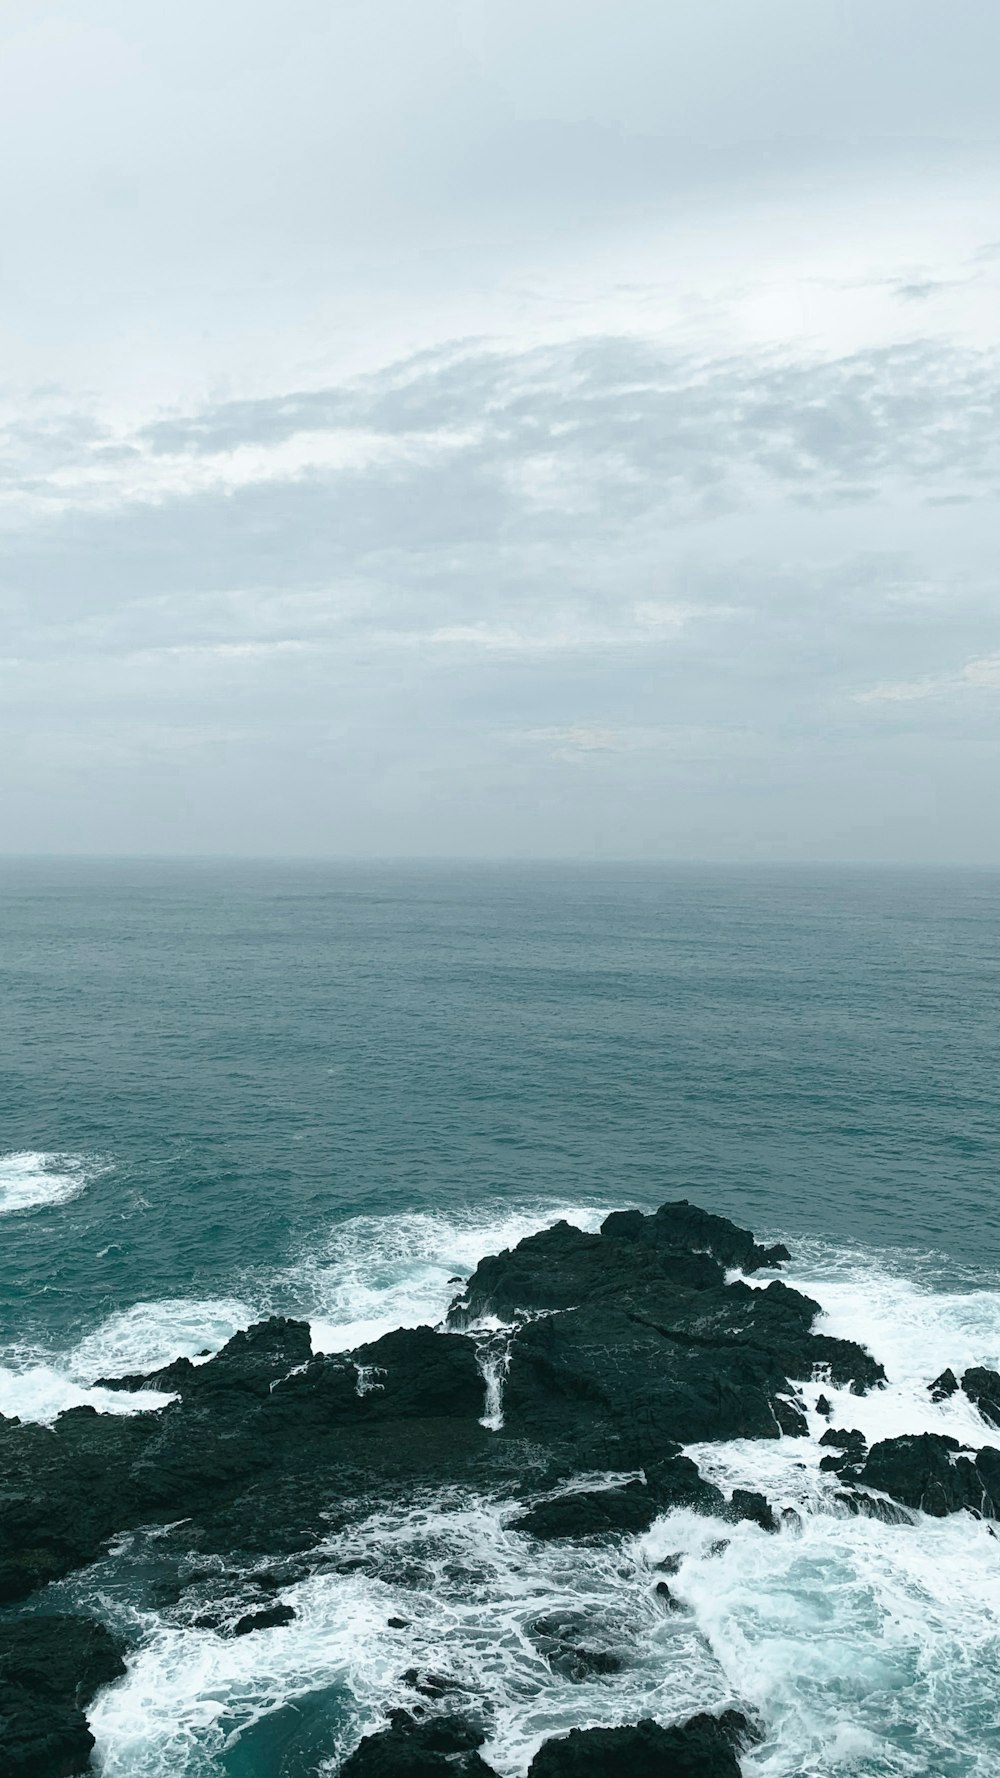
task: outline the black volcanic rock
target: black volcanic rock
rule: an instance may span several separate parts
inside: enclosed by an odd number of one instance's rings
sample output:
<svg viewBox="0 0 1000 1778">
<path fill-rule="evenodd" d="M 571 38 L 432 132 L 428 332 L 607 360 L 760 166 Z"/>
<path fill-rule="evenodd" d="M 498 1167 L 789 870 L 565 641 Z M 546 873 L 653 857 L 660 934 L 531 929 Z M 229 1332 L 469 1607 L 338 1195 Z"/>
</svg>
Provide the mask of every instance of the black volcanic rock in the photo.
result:
<svg viewBox="0 0 1000 1778">
<path fill-rule="evenodd" d="M 179 1358 L 167 1366 L 145 1373 L 130 1373 L 121 1377 L 96 1378 L 94 1386 L 127 1391 L 154 1390 L 171 1393 L 217 1392 L 232 1389 L 263 1397 L 274 1383 L 312 1357 L 309 1323 L 278 1316 L 273 1316 L 234 1335 L 208 1363 L 197 1365 L 187 1358 Z"/>
<path fill-rule="evenodd" d="M 730 1503 L 730 1515 L 738 1520 L 755 1523 L 762 1529 L 771 1533 L 779 1531 L 779 1523 L 768 1501 L 762 1493 L 738 1488 L 733 1491 Z"/>
<path fill-rule="evenodd" d="M 568 1492 L 536 1504 L 511 1524 L 513 1529 L 531 1534 L 541 1540 L 632 1534 L 647 1530 L 657 1516 L 681 1505 L 709 1515 L 722 1515 L 726 1509 L 722 1491 L 702 1478 L 695 1463 L 678 1451 L 648 1468 L 645 1482 L 634 1480 L 619 1487 Z"/>
<path fill-rule="evenodd" d="M 965 1508 L 990 1519 L 1000 1517 L 1000 1451 L 988 1446 L 971 1456 L 963 1452 L 957 1440 L 946 1436 L 926 1433 L 885 1440 L 872 1446 L 860 1475 L 861 1483 L 879 1490 L 905 1505 L 939 1518 Z"/>
<path fill-rule="evenodd" d="M 561 1224 L 479 1264 L 445 1330 L 401 1329 L 346 1355 L 313 1355 L 306 1323 L 273 1316 L 238 1334 L 202 1365 L 185 1360 L 121 1383 L 169 1389 L 176 1398 L 153 1411 L 117 1417 L 75 1408 L 47 1427 L 0 1420 L 0 1602 L 13 1600 L 97 1557 L 110 1537 L 141 1525 L 174 1524 L 184 1553 L 239 1561 L 301 1556 L 367 1513 L 442 1487 L 477 1489 L 525 1501 L 524 1527 L 538 1536 L 620 1534 L 679 1504 L 721 1514 L 726 1503 L 678 1447 L 689 1441 L 802 1433 L 805 1425 L 794 1387 L 826 1366 L 835 1383 L 862 1391 L 881 1380 L 882 1368 L 860 1346 L 812 1334 L 817 1304 L 776 1280 L 763 1289 L 725 1280 L 725 1267 L 755 1270 L 780 1258 L 734 1225 L 681 1202 L 652 1215 L 610 1216 L 598 1236 Z M 463 1330 L 489 1309 L 514 1320 L 500 1430 L 484 1428 L 485 1386 L 475 1334 Z M 592 1470 L 642 1470 L 646 1484 L 531 1504 L 531 1495 Z"/>
<path fill-rule="evenodd" d="M 939 1402 L 952 1396 L 958 1391 L 959 1384 L 952 1370 L 947 1368 L 927 1386 L 933 1402 Z"/>
<path fill-rule="evenodd" d="M 831 1454 L 823 1458 L 820 1466 L 822 1470 L 853 1476 L 865 1462 L 867 1451 L 867 1442 L 863 1434 L 856 1429 L 848 1430 L 829 1428 L 819 1440 L 820 1446 L 831 1447 Z"/>
<path fill-rule="evenodd" d="M 750 1231 L 739 1228 L 727 1219 L 705 1211 L 685 1200 L 663 1205 L 652 1217 L 644 1217 L 637 1211 L 611 1213 L 602 1224 L 602 1233 L 620 1235 L 660 1249 L 677 1249 L 687 1253 L 709 1253 L 723 1266 L 749 1272 L 778 1266 L 792 1257 L 782 1243 L 766 1248 L 758 1245 Z"/>
<path fill-rule="evenodd" d="M 530 1534 L 541 1540 L 616 1535 L 646 1531 L 659 1511 L 653 1496 L 644 1484 L 634 1480 L 623 1487 L 602 1490 L 570 1492 L 540 1503 L 512 1522 L 512 1529 Z"/>
<path fill-rule="evenodd" d="M 276 1627 L 282 1627 L 293 1621 L 296 1616 L 295 1609 L 286 1604 L 278 1603 L 273 1606 L 248 1613 L 239 1618 L 233 1627 L 232 1634 L 238 1637 L 258 1631 Z"/>
<path fill-rule="evenodd" d="M 40 1615 L 0 1625 L 0 1770 L 5 1778 L 69 1778 L 88 1771 L 94 1740 L 83 1712 L 97 1690 L 125 1672 L 120 1647 L 104 1626 L 85 1618 L 68 1615 Z"/>
<path fill-rule="evenodd" d="M 546 1741 L 530 1764 L 528 1778 L 741 1778 L 737 1749 L 755 1739 L 751 1723 L 737 1711 L 727 1711 L 720 1717 L 702 1713 L 683 1724 L 664 1728 L 647 1718 L 634 1727 L 572 1730 L 568 1735 Z"/>
<path fill-rule="evenodd" d="M 793 1391 L 792 1380 L 807 1380 L 819 1364 L 828 1366 L 836 1382 L 864 1390 L 883 1378 L 881 1367 L 858 1346 L 811 1333 L 819 1305 L 776 1281 L 759 1290 L 742 1283 L 689 1288 L 652 1275 L 614 1250 L 609 1255 L 609 1275 L 586 1294 L 596 1255 L 586 1251 L 582 1272 L 576 1268 L 572 1243 L 566 1240 L 564 1276 L 559 1287 L 577 1299 L 574 1307 L 520 1326 L 512 1342 L 504 1402 L 507 1431 L 564 1445 L 580 1467 L 645 1467 L 675 1444 L 736 1437 L 773 1437 L 807 1430 L 803 1415 L 786 1399 Z M 488 1295 L 472 1300 L 485 1306 L 513 1295 L 525 1278 L 526 1253 L 534 1238 L 491 1264 Z M 512 1276 L 502 1277 L 505 1260 L 512 1261 Z M 608 1246 L 627 1249 L 632 1243 L 617 1241 Z"/>
<path fill-rule="evenodd" d="M 478 1751 L 485 1738 L 481 1731 L 456 1716 L 436 1716 L 420 1723 L 403 1710 L 392 1711 L 389 1728 L 365 1737 L 341 1767 L 341 1778 L 496 1778 L 496 1774 L 483 1760 Z"/>
<path fill-rule="evenodd" d="M 1000 1430 L 1000 1372 L 983 1367 L 975 1367 L 965 1370 L 961 1382 L 962 1391 L 977 1407 L 981 1416 L 990 1427 Z"/>
</svg>

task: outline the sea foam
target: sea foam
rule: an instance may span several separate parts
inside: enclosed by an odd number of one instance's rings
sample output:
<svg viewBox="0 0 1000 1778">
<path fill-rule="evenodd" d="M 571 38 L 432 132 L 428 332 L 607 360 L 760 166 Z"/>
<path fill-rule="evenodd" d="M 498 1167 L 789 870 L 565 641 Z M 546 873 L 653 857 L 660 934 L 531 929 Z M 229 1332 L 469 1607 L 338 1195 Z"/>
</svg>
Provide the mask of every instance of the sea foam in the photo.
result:
<svg viewBox="0 0 1000 1778">
<path fill-rule="evenodd" d="M 27 1150 L 0 1154 L 0 1215 L 27 1211 L 66 1202 L 78 1196 L 84 1189 L 94 1164 L 89 1165 L 84 1157 L 52 1154 L 42 1151 Z"/>
</svg>

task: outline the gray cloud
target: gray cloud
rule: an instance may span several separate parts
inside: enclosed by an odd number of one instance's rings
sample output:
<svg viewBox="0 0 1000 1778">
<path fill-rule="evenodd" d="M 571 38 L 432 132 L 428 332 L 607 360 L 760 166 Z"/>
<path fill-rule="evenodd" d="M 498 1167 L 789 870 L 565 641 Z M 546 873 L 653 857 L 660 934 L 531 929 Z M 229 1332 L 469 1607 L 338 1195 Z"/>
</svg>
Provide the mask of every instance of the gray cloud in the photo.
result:
<svg viewBox="0 0 1000 1778">
<path fill-rule="evenodd" d="M 995 224 L 997 11 L 984 0 L 879 0 L 714 0 L 686 9 L 639 0 L 429 1 L 418 21 L 403 0 L 180 1 L 164 10 L 99 0 L 78 17 L 41 0 L 13 0 L 0 24 L 0 183 L 7 219 L 0 325 L 18 348 L 0 396 L 0 780 L 6 848 L 768 856 L 990 857 L 1000 629 L 995 573 L 1000 403 Z"/>
<path fill-rule="evenodd" d="M 328 813 L 299 834 L 299 849 L 357 850 L 373 844 L 370 810 L 383 798 L 391 827 L 408 795 L 431 796 L 430 849 L 456 849 L 477 780 L 508 810 L 501 849 L 549 849 L 549 799 L 563 797 L 558 774 L 572 767 L 569 803 L 581 821 L 582 782 L 620 830 L 623 788 L 633 802 L 632 849 L 643 850 L 642 813 L 648 795 L 708 793 L 726 808 L 754 783 L 787 778 L 790 757 L 840 755 L 849 777 L 874 721 L 904 720 L 952 686 L 995 690 L 996 594 L 976 529 L 995 523 L 997 365 L 990 356 L 919 345 L 810 364 L 681 360 L 632 340 L 600 339 L 524 354 L 460 347 L 321 391 L 214 405 L 147 425 L 115 444 L 85 416 L 12 434 L 7 452 L 32 464 L 8 483 L 4 697 L 7 770 L 72 783 L 192 780 L 198 787 L 191 833 L 207 844 L 219 782 L 240 784 L 226 843 L 254 851 L 254 804 L 262 784 L 296 778 Z M 972 506 L 937 503 L 958 487 Z"/>
</svg>

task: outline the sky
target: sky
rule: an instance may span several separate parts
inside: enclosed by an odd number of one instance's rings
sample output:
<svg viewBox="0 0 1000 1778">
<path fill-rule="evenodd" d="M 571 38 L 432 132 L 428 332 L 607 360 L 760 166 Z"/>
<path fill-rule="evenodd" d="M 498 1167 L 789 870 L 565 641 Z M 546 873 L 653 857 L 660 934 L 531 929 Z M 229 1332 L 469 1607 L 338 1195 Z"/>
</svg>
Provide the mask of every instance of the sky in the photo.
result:
<svg viewBox="0 0 1000 1778">
<path fill-rule="evenodd" d="M 9 853 L 488 858 L 1000 866 L 1000 107 L 1000 11 L 995 0 L 277 0 L 4 1 L 0 28 L 0 850 Z"/>
</svg>

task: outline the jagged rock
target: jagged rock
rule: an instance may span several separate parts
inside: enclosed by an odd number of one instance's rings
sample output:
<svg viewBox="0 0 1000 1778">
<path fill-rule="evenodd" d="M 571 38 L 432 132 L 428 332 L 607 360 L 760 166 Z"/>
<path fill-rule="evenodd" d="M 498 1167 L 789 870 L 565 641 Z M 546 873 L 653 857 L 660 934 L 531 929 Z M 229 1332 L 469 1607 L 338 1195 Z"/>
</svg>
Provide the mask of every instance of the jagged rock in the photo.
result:
<svg viewBox="0 0 1000 1778">
<path fill-rule="evenodd" d="M 830 1428 L 824 1433 L 819 1441 L 821 1446 L 831 1447 L 839 1454 L 823 1457 L 820 1466 L 821 1470 L 854 1476 L 864 1463 L 867 1451 L 867 1442 L 862 1433 L 856 1429 L 848 1431 Z"/>
<path fill-rule="evenodd" d="M 982 1418 L 992 1429 L 1000 1429 L 1000 1372 L 984 1367 L 975 1367 L 965 1370 L 961 1382 L 962 1391 L 977 1407 Z"/>
<path fill-rule="evenodd" d="M 536 1618 L 529 1627 L 532 1639 L 551 1667 L 576 1684 L 596 1676 L 608 1676 L 621 1671 L 625 1663 L 621 1655 L 616 1650 L 594 1644 L 594 1628 L 582 1614 L 569 1611 L 548 1613 Z"/>
<path fill-rule="evenodd" d="M 857 1429 L 830 1428 L 819 1439 L 820 1446 L 829 1447 L 858 1456 L 863 1456 L 867 1448 L 867 1442 L 863 1434 Z"/>
<path fill-rule="evenodd" d="M 833 1498 L 842 1509 L 853 1516 L 862 1516 L 878 1520 L 886 1524 L 900 1525 L 913 1523 L 912 1515 L 893 1501 L 881 1498 L 853 1487 L 837 1491 Z"/>
<path fill-rule="evenodd" d="M 796 1437 L 809 1437 L 808 1422 L 804 1413 L 797 1403 L 776 1395 L 771 1403 L 773 1413 L 783 1436 Z"/>
<path fill-rule="evenodd" d="M 762 1493 L 741 1489 L 734 1489 L 729 1506 L 730 1516 L 738 1520 L 753 1522 L 766 1532 L 778 1532 L 779 1523 L 768 1501 Z"/>
<path fill-rule="evenodd" d="M 104 1626 L 86 1618 L 67 1615 L 40 1615 L 0 1623 L 0 1770 L 5 1778 L 68 1778 L 88 1771 L 94 1739 L 83 1712 L 97 1690 L 125 1673 L 119 1645 Z"/>
<path fill-rule="evenodd" d="M 776 1280 L 763 1289 L 725 1280 L 725 1268 L 757 1269 L 781 1257 L 729 1222 L 681 1202 L 650 1216 L 609 1217 L 600 1236 L 561 1224 L 479 1264 L 446 1332 L 425 1328 L 399 1330 L 345 1355 L 312 1355 L 307 1324 L 274 1316 L 238 1334 L 202 1365 L 182 1361 L 124 1382 L 166 1388 L 176 1397 L 155 1410 L 124 1417 L 74 1408 L 48 1427 L 0 1421 L 0 1487 L 4 1501 L 0 1601 L 16 1599 L 98 1556 L 109 1537 L 144 1524 L 180 1524 L 185 1555 L 218 1555 L 241 1566 L 305 1554 L 372 1509 L 447 1485 L 524 1497 L 592 1470 L 643 1470 L 646 1485 L 530 1506 L 521 1524 L 538 1535 L 592 1535 L 599 1516 L 607 1532 L 637 1530 L 674 1505 L 722 1514 L 726 1503 L 678 1448 L 683 1442 L 804 1431 L 793 1387 L 826 1365 L 836 1384 L 864 1390 L 882 1379 L 881 1366 L 857 1345 L 812 1334 L 817 1304 Z M 475 1340 L 461 1329 L 488 1305 L 522 1320 L 512 1340 L 500 1430 L 481 1426 L 486 1394 Z M 591 1530 L 555 1530 L 558 1516 L 588 1514 Z"/>
<path fill-rule="evenodd" d="M 643 1483 L 631 1482 L 620 1488 L 571 1492 L 539 1503 L 512 1523 L 511 1529 L 527 1533 L 541 1540 L 617 1535 L 644 1531 L 651 1525 L 659 1510 L 653 1496 Z"/>
<path fill-rule="evenodd" d="M 751 1724 L 740 1712 L 728 1711 L 717 1717 L 703 1713 L 680 1725 L 664 1728 L 647 1718 L 634 1727 L 572 1730 L 568 1735 L 546 1741 L 530 1765 L 528 1778 L 741 1778 L 737 1750 L 756 1738 Z"/>
<path fill-rule="evenodd" d="M 952 1396 L 958 1391 L 959 1384 L 951 1368 L 947 1368 L 927 1386 L 933 1402 L 939 1402 Z"/>
<path fill-rule="evenodd" d="M 235 1389 L 259 1396 L 266 1395 L 273 1384 L 312 1357 L 309 1323 L 278 1316 L 272 1316 L 243 1331 L 237 1332 L 208 1363 L 197 1365 L 187 1358 L 179 1358 L 168 1365 L 147 1373 L 132 1373 L 122 1377 L 96 1379 L 96 1386 L 129 1391 L 152 1390 L 178 1394 Z"/>
<path fill-rule="evenodd" d="M 828 1399 L 824 1394 L 820 1394 L 817 1398 L 816 1405 L 816 1411 L 824 1417 L 829 1418 L 832 1413 L 832 1406 Z"/>
<path fill-rule="evenodd" d="M 507 1433 L 563 1444 L 580 1467 L 645 1467 L 673 1443 L 737 1437 L 777 1437 L 783 1428 L 800 1435 L 807 1430 L 803 1415 L 789 1400 L 793 1379 L 808 1380 L 818 1365 L 827 1365 L 836 1382 L 863 1391 L 884 1378 L 882 1367 L 858 1346 L 811 1333 L 819 1305 L 776 1280 L 763 1290 L 701 1277 L 696 1284 L 666 1276 L 664 1263 L 672 1255 L 649 1236 L 610 1234 L 592 1237 L 563 1224 L 479 1265 L 464 1300 L 450 1312 L 453 1324 L 461 1327 L 474 1315 L 560 1307 L 520 1328 L 512 1343 L 504 1401 Z"/>
<path fill-rule="evenodd" d="M 643 1217 L 636 1211 L 611 1213 L 602 1224 L 602 1233 L 634 1240 L 663 1249 L 673 1248 L 689 1253 L 708 1253 L 723 1266 L 749 1272 L 778 1266 L 792 1257 L 782 1243 L 766 1248 L 759 1246 L 750 1231 L 739 1228 L 727 1219 L 705 1211 L 685 1200 L 663 1205 L 652 1217 Z"/>
<path fill-rule="evenodd" d="M 234 1625 L 232 1634 L 237 1637 L 258 1631 L 286 1625 L 294 1620 L 296 1616 L 295 1609 L 286 1604 L 279 1603 L 271 1607 L 243 1615 Z"/>
<path fill-rule="evenodd" d="M 873 1444 L 859 1478 L 864 1485 L 876 1488 L 906 1506 L 940 1517 L 965 1508 L 990 1519 L 1000 1517 L 1000 1451 L 988 1446 L 972 1456 L 965 1454 L 956 1439 L 941 1434 L 923 1434 L 898 1437 Z"/>
<path fill-rule="evenodd" d="M 411 1667 L 401 1675 L 403 1682 L 413 1690 L 429 1698 L 438 1699 L 450 1692 L 459 1691 L 463 1689 L 457 1682 L 439 1674 L 433 1672 Z"/>
<path fill-rule="evenodd" d="M 341 1768 L 341 1778 L 496 1778 L 496 1774 L 483 1760 L 478 1751 L 485 1738 L 480 1730 L 456 1716 L 439 1716 L 420 1722 L 403 1710 L 392 1711 L 389 1727 L 363 1739 Z"/>
</svg>

